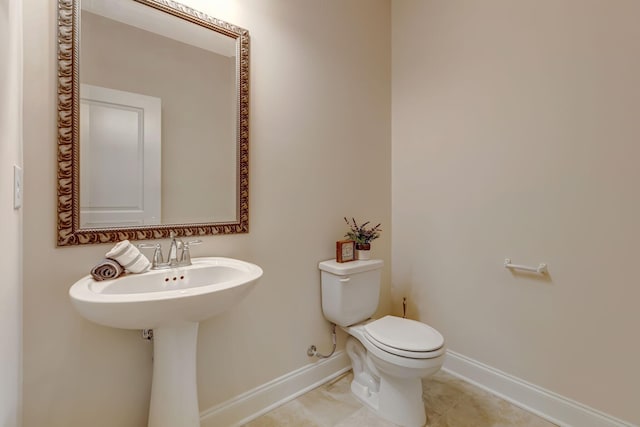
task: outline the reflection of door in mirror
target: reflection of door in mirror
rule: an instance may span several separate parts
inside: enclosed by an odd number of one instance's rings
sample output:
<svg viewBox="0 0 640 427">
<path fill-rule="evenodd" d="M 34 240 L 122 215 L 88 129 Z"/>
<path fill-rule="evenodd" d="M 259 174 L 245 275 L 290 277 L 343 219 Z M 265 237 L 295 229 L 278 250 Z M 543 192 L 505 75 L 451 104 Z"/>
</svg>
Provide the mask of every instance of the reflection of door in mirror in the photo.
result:
<svg viewBox="0 0 640 427">
<path fill-rule="evenodd" d="M 160 198 L 161 168 L 161 100 L 154 97 L 83 84 L 80 109 L 81 129 L 81 154 L 80 223 L 81 228 L 96 228 L 153 225 L 161 223 L 161 202 Z"/>
<path fill-rule="evenodd" d="M 167 14 L 168 21 L 162 28 L 163 34 L 120 20 L 134 18 L 134 9 L 123 17 L 112 18 L 110 14 L 122 14 L 120 8 L 137 6 L 143 12 L 157 14 L 164 19 L 165 14 L 132 2 L 110 2 L 83 2 L 81 34 L 80 77 L 81 83 L 159 98 L 162 102 L 161 157 L 161 185 L 156 187 L 160 194 L 144 194 L 144 198 L 157 198 L 161 200 L 161 224 L 224 222 L 237 220 L 237 197 L 236 76 L 235 40 L 227 38 L 224 53 L 213 52 L 193 44 L 179 32 L 172 33 L 184 26 L 191 32 L 195 27 Z M 84 8 L 100 5 L 105 5 L 94 14 Z M 195 26 L 209 38 L 217 33 Z M 84 146 L 82 138 L 85 132 L 81 113 L 81 150 Z M 87 186 L 81 176 L 80 189 Z M 111 226 L 125 226 L 134 224 L 117 223 Z M 112 186 L 112 192 L 119 192 L 118 186 Z M 82 192 L 79 204 L 85 205 Z M 82 85 L 80 97 L 85 98 Z M 106 181 L 104 188 L 113 182 Z"/>
</svg>

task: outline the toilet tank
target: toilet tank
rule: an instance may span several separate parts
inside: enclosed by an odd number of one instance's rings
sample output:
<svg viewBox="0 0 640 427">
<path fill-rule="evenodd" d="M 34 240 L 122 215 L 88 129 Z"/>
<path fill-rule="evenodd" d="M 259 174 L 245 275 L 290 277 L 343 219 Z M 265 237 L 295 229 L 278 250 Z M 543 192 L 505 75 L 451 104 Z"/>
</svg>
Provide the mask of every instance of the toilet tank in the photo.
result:
<svg viewBox="0 0 640 427">
<path fill-rule="evenodd" d="M 339 263 L 334 260 L 319 262 L 321 273 L 322 307 L 325 318 L 331 322 L 341 326 L 349 326 L 367 319 L 372 316 L 378 307 L 381 278 L 382 260 L 367 260 Z"/>
</svg>

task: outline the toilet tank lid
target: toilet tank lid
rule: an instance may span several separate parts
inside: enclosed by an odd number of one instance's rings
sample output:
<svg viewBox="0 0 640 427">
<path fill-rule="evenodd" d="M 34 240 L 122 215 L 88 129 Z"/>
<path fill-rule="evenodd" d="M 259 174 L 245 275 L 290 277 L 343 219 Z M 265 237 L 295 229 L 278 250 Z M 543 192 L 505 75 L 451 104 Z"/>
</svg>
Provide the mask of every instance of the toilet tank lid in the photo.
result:
<svg viewBox="0 0 640 427">
<path fill-rule="evenodd" d="M 372 260 L 359 260 L 341 263 L 339 263 L 334 259 L 330 260 L 319 262 L 319 269 L 336 275 L 342 276 L 379 269 L 384 265 L 383 260 L 376 259 Z"/>
</svg>

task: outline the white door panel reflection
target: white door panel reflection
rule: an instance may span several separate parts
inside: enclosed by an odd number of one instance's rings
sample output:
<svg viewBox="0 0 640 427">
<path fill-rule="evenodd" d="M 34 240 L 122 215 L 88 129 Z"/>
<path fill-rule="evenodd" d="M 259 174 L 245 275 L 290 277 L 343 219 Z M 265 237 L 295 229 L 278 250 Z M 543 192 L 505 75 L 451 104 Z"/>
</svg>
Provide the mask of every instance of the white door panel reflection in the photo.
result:
<svg viewBox="0 0 640 427">
<path fill-rule="evenodd" d="M 134 93 L 83 84 L 81 88 L 80 117 L 81 121 L 80 150 L 81 163 L 80 212 L 80 228 L 97 228 L 131 226 L 156 225 L 161 223 L 161 99 Z"/>
</svg>

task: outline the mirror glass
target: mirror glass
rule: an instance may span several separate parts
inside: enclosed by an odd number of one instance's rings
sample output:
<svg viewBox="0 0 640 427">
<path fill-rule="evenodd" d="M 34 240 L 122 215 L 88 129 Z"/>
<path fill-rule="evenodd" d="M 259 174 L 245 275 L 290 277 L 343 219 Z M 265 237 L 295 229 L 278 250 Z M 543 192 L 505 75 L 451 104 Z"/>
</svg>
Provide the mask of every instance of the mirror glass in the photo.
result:
<svg viewBox="0 0 640 427">
<path fill-rule="evenodd" d="M 70 118 L 59 122 L 59 164 L 58 245 L 166 237 L 172 230 L 178 235 L 193 235 L 248 232 L 248 31 L 168 0 L 59 0 L 59 112 L 61 118 Z"/>
</svg>

